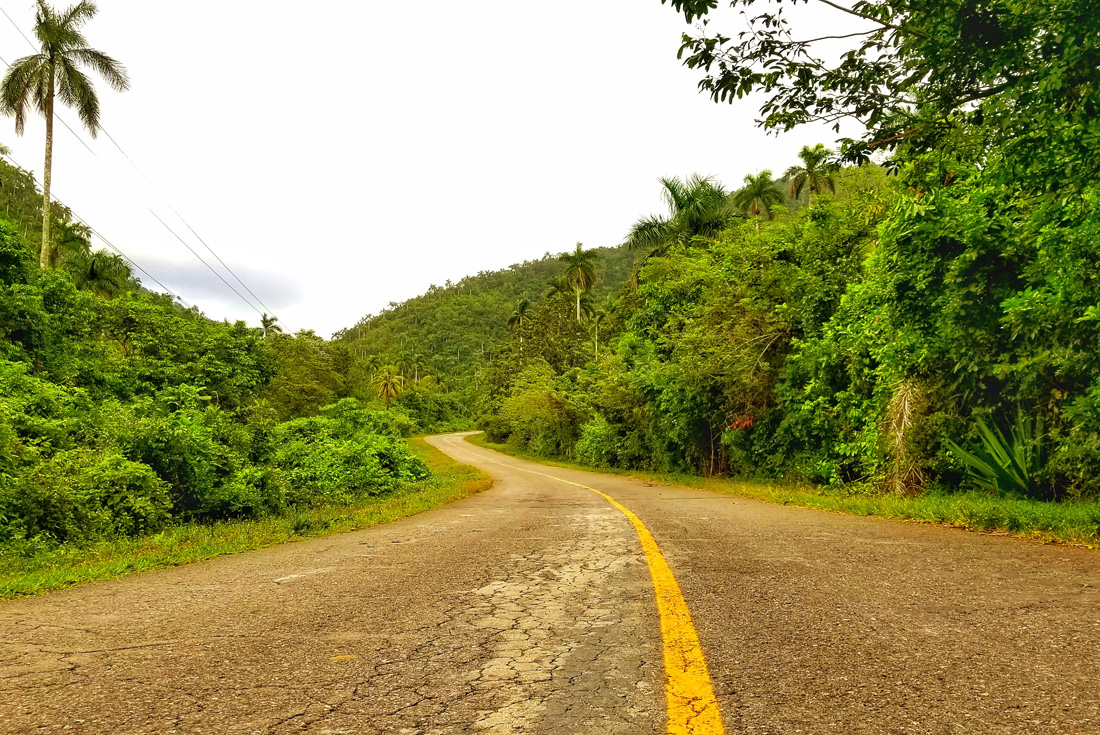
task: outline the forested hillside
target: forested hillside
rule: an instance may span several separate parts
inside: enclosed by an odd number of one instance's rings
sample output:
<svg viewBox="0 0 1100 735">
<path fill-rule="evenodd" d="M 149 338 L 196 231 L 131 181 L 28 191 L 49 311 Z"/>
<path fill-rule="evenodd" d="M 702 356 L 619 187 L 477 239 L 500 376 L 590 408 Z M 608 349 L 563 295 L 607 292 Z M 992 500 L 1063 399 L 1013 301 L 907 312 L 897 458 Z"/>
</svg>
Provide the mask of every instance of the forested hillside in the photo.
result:
<svg viewBox="0 0 1100 735">
<path fill-rule="evenodd" d="M 700 87 L 719 101 L 732 101 L 755 87 L 772 96 L 763 108 L 762 126 L 783 131 L 810 120 L 859 118 L 865 126 L 863 138 L 804 148 L 795 159 L 747 176 L 737 190 L 703 177 L 662 181 L 670 211 L 635 222 L 626 244 L 643 259 L 609 303 L 580 305 L 601 264 L 558 263 L 565 286 L 512 312 L 504 332 L 507 298 L 496 307 L 494 323 L 472 326 L 477 341 L 462 344 L 480 365 L 466 400 L 492 438 L 544 456 L 572 458 L 594 465 L 794 479 L 866 492 L 903 495 L 971 490 L 995 496 L 1067 500 L 1096 497 L 1100 490 L 1100 266 L 1097 155 L 1096 15 L 1070 2 L 1015 7 L 989 19 L 978 9 L 931 3 L 921 11 L 862 2 L 866 19 L 882 20 L 835 70 L 823 71 L 796 40 L 773 4 L 740 39 L 685 36 L 684 63 L 707 73 Z M 432 315 L 432 295 L 416 302 L 419 311 L 377 343 L 360 343 L 393 361 L 423 321 L 439 339 L 465 340 L 471 324 L 457 313 Z M 714 9 L 712 0 L 670 0 L 691 22 Z M 417 342 L 415 349 L 438 355 L 440 344 Z"/>
<path fill-rule="evenodd" d="M 150 534 L 176 524 L 260 517 L 321 504 L 338 504 L 395 490 L 402 482 L 424 476 L 426 469 L 409 451 L 402 435 L 424 430 L 409 413 L 386 408 L 373 385 L 352 383 L 352 357 L 345 346 L 328 342 L 307 331 L 285 336 L 273 323 L 258 327 L 214 321 L 166 296 L 143 289 L 121 257 L 90 248 L 89 233 L 60 206 L 52 205 L 53 253 L 46 268 L 40 267 L 42 200 L 29 174 L 0 162 L 0 199 L 7 221 L 0 220 L 0 556 L 33 555 L 58 545 L 79 545 Z"/>
<path fill-rule="evenodd" d="M 377 315 L 365 317 L 355 326 L 336 334 L 333 338 L 348 345 L 353 353 L 368 363 L 368 369 L 392 365 L 415 385 L 427 374 L 459 394 L 469 397 L 474 393 L 471 384 L 481 363 L 489 360 L 496 345 L 509 331 L 508 321 L 523 298 L 537 303 L 551 287 L 551 281 L 560 275 L 562 268 L 557 256 L 548 254 L 541 259 L 517 264 L 505 270 L 479 273 L 440 287 L 434 286 L 423 295 L 401 303 L 394 303 Z M 638 252 L 622 247 L 594 249 L 599 271 L 592 297 L 599 299 L 616 292 L 627 281 Z"/>
</svg>

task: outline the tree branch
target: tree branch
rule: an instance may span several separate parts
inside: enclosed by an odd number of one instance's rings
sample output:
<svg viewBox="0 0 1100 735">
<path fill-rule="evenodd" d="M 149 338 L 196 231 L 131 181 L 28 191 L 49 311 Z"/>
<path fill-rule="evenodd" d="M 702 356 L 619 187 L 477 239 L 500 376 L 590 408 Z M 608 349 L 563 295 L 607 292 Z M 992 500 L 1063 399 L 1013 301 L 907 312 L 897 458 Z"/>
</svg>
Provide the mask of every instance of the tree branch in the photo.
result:
<svg viewBox="0 0 1100 735">
<path fill-rule="evenodd" d="M 877 32 L 876 28 L 871 30 L 842 35 L 831 35 L 800 41 L 792 41 L 792 43 L 799 44 L 808 44 L 823 40 L 838 39 L 843 39 L 857 36 L 866 35 Z"/>
<path fill-rule="evenodd" d="M 843 6 L 829 0 L 818 0 L 821 2 L 843 12 L 868 21 L 876 23 L 885 28 L 889 28 L 904 33 L 911 33 L 927 38 L 927 35 L 919 32 L 909 30 L 897 25 L 892 24 Z"/>
</svg>

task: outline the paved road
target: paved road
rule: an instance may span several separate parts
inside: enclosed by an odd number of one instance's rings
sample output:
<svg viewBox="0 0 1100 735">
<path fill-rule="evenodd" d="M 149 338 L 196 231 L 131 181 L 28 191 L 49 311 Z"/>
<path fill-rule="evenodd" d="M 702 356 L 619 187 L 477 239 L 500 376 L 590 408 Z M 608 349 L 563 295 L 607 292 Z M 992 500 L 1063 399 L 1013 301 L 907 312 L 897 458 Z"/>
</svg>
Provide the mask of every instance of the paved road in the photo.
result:
<svg viewBox="0 0 1100 735">
<path fill-rule="evenodd" d="M 328 733 L 436 735 L 455 733 L 636 735 L 667 732 L 662 635 L 649 569 L 635 528 L 623 513 L 583 485 L 600 490 L 637 514 L 658 541 L 690 607 L 728 733 L 1100 733 L 1100 553 L 764 504 L 718 495 L 524 463 L 443 436 L 432 443 L 495 476 L 495 488 L 468 500 L 388 526 L 0 604 L 0 733 Z"/>
</svg>

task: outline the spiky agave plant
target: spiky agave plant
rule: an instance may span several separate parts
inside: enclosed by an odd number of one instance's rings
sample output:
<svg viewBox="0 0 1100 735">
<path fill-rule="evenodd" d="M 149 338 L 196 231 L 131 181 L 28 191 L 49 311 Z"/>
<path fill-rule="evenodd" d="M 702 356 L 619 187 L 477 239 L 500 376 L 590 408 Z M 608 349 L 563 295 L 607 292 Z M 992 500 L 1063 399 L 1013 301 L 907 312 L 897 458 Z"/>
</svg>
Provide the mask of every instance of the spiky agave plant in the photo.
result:
<svg viewBox="0 0 1100 735">
<path fill-rule="evenodd" d="M 971 482 L 990 493 L 997 496 L 1020 495 L 1033 497 L 1040 494 L 1039 474 L 1046 462 L 1046 445 L 1043 434 L 1041 418 L 1029 419 L 1020 409 L 1007 437 L 996 425 L 992 425 L 981 419 L 975 420 L 979 438 L 979 446 L 966 449 L 949 440 L 947 446 L 963 465 Z"/>
</svg>

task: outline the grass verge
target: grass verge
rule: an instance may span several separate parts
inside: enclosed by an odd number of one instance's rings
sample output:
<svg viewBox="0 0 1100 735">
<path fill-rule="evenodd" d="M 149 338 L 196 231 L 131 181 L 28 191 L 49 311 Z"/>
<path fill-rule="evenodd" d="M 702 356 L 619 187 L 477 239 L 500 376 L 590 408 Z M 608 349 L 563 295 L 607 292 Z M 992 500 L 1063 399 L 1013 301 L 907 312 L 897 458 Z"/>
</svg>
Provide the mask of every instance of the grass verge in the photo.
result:
<svg viewBox="0 0 1100 735">
<path fill-rule="evenodd" d="M 696 476 L 596 468 L 558 460 L 550 460 L 519 451 L 509 446 L 490 443 L 483 433 L 466 438 L 472 443 L 516 457 L 554 466 L 640 478 L 648 481 L 703 489 L 766 502 L 799 506 L 851 514 L 942 525 L 991 534 L 1020 536 L 1047 543 L 1064 543 L 1095 548 L 1100 547 L 1100 502 L 1047 502 L 1023 499 L 998 498 L 978 493 L 930 494 L 914 498 L 901 498 L 891 495 L 869 494 L 847 490 L 720 478 L 704 478 Z"/>
<path fill-rule="evenodd" d="M 19 550 L 0 548 L 0 599 L 35 594 L 88 582 L 105 580 L 138 572 L 176 566 L 295 541 L 364 529 L 408 517 L 464 498 L 486 489 L 492 484 L 490 478 L 475 468 L 457 463 L 421 439 L 413 439 L 410 446 L 429 466 L 432 472 L 431 479 L 410 484 L 397 493 L 354 505 L 321 507 L 296 511 L 278 517 L 204 525 L 193 524 L 173 527 L 151 537 L 110 541 L 84 547 L 41 547 L 25 546 Z"/>
</svg>

